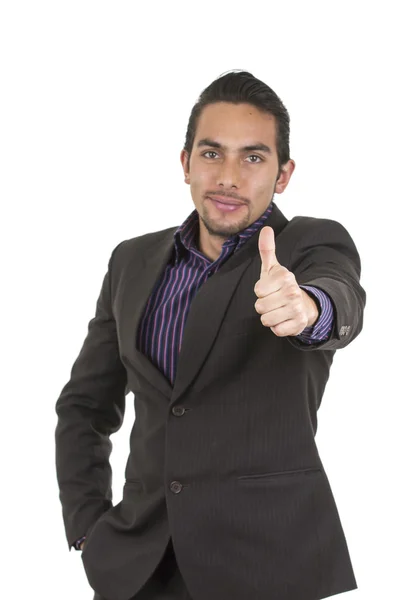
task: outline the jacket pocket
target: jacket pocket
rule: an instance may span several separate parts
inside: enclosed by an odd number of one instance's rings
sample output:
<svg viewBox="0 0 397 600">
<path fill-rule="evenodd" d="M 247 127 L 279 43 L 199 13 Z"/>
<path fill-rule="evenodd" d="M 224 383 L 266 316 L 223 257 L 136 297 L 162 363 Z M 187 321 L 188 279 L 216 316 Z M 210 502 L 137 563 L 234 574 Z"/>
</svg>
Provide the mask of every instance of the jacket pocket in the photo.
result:
<svg viewBox="0 0 397 600">
<path fill-rule="evenodd" d="M 274 478 L 291 477 L 302 475 L 309 475 L 313 473 L 321 472 L 321 467 L 310 467 L 308 468 L 275 472 L 254 474 L 250 474 L 242 475 L 237 477 L 238 481 L 243 482 L 254 482 L 260 480 L 270 480 Z"/>
<path fill-rule="evenodd" d="M 141 481 L 140 479 L 135 479 L 127 478 L 125 481 L 125 487 L 131 486 L 136 487 L 140 487 L 142 486 Z"/>
</svg>

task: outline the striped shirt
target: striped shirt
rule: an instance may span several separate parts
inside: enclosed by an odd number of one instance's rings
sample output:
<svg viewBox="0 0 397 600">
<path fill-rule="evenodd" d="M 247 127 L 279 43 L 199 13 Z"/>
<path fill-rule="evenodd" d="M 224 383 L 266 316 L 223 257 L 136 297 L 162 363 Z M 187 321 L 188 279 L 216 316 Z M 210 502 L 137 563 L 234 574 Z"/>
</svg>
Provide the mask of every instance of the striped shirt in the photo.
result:
<svg viewBox="0 0 397 600">
<path fill-rule="evenodd" d="M 172 384 L 174 384 L 179 352 L 181 347 L 184 327 L 192 300 L 202 284 L 225 263 L 232 254 L 238 251 L 255 232 L 264 227 L 267 219 L 273 208 L 272 201 L 263 214 L 244 230 L 231 237 L 223 243 L 221 254 L 214 262 L 198 250 L 196 242 L 199 237 L 199 220 L 196 208 L 178 228 L 174 233 L 174 251 L 168 264 L 152 291 L 141 319 L 137 337 L 137 348 L 156 365 Z M 315 324 L 306 328 L 296 338 L 307 344 L 327 340 L 332 329 L 334 317 L 332 302 L 327 294 L 314 286 L 301 286 L 318 300 L 319 318 Z M 84 536 L 75 543 L 75 549 L 80 549 L 79 544 L 86 538 Z"/>
</svg>

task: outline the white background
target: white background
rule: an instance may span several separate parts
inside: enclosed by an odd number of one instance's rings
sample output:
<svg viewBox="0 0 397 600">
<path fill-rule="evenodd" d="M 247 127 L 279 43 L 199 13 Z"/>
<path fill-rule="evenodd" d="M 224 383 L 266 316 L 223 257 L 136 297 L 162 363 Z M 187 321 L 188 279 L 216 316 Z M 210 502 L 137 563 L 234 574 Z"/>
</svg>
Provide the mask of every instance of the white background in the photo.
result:
<svg viewBox="0 0 397 600">
<path fill-rule="evenodd" d="M 122 240 L 180 224 L 194 207 L 179 159 L 190 112 L 201 91 L 223 72 L 245 68 L 276 91 L 291 115 L 291 155 L 297 166 L 286 191 L 274 199 L 286 216 L 305 215 L 335 219 L 348 228 L 362 259 L 362 284 L 367 293 L 363 333 L 346 348 L 337 352 L 318 416 L 317 444 L 336 500 L 359 588 L 342 596 L 366 600 L 395 598 L 396 541 L 395 444 L 395 277 L 396 153 L 395 33 L 392 16 L 392 2 L 238 2 L 233 9 L 230 2 L 161 2 L 138 6 L 134 2 L 71 1 L 2 2 L 0 12 L 0 101 L 2 306 L 2 488 L 1 531 L 7 566 L 1 580 L 6 600 L 30 597 L 93 600 L 78 551 L 68 551 L 61 513 L 55 469 L 55 404 L 85 337 L 112 249 Z M 112 438 L 113 504 L 120 502 L 130 432 L 134 419 L 133 396 L 129 393 L 123 428 Z"/>
</svg>

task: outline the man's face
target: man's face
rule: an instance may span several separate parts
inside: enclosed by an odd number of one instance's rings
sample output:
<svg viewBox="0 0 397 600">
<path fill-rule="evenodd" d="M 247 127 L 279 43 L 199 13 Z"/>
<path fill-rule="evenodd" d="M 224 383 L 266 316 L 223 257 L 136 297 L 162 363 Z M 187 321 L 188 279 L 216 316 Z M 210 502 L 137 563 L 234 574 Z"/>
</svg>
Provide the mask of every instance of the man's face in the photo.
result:
<svg viewBox="0 0 397 600">
<path fill-rule="evenodd" d="M 296 164 L 291 160 L 283 166 L 283 170 L 278 180 L 276 180 L 279 167 L 276 150 L 276 137 L 275 120 L 273 115 L 264 114 L 254 106 L 246 103 L 235 105 L 224 101 L 206 106 L 203 110 L 199 119 L 190 159 L 190 170 L 186 152 L 182 149 L 181 160 L 186 176 L 186 182 L 190 184 L 193 201 L 200 218 L 200 230 L 204 226 L 209 235 L 225 239 L 243 230 L 259 218 L 269 205 L 275 192 L 280 193 L 284 190 Z M 207 197 L 212 195 L 222 196 L 227 202 L 227 196 L 243 203 L 237 209 L 230 212 L 220 209 L 215 202 Z M 254 146 L 261 144 L 267 148 L 243 150 L 243 146 Z M 213 142 L 222 146 L 214 148 Z"/>
</svg>

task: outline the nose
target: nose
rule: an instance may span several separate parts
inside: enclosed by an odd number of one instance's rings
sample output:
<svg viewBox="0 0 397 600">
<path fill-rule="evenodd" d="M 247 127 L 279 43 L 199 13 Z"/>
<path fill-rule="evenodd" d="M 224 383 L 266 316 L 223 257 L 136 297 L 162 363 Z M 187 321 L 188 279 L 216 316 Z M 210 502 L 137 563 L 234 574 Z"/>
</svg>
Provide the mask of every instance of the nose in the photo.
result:
<svg viewBox="0 0 397 600">
<path fill-rule="evenodd" d="M 219 169 L 218 178 L 217 182 L 218 186 L 223 186 L 226 188 L 231 188 L 233 187 L 238 188 L 240 185 L 240 175 L 239 168 L 234 161 L 225 159 L 223 163 Z"/>
</svg>

